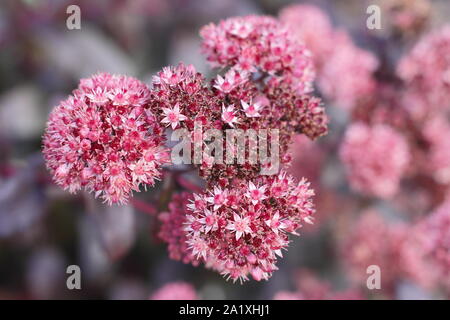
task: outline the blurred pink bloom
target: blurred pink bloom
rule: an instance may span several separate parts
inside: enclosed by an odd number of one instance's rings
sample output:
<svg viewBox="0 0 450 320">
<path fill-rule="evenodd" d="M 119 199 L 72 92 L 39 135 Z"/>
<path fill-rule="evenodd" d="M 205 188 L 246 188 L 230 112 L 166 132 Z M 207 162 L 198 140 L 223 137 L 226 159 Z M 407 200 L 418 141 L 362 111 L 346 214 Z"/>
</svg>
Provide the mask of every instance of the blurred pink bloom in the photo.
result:
<svg viewBox="0 0 450 320">
<path fill-rule="evenodd" d="M 378 66 L 377 58 L 371 53 L 355 46 L 352 42 L 349 36 L 344 31 L 336 32 L 333 43 L 334 49 L 332 54 L 328 58 L 318 76 L 318 83 L 319 87 L 325 96 L 333 101 L 339 106 L 346 109 L 353 109 L 357 103 L 369 98 L 373 93 L 376 88 L 376 84 L 373 75 Z"/>
<path fill-rule="evenodd" d="M 150 300 L 197 300 L 198 298 L 197 294 L 194 287 L 191 284 L 183 282 L 171 282 L 158 289 L 150 298 Z"/>
<path fill-rule="evenodd" d="M 422 242 L 426 259 L 436 267 L 437 278 L 439 281 L 438 285 L 445 286 L 450 294 L 450 200 L 446 200 L 443 204 L 439 206 L 436 210 L 429 215 L 420 222 L 418 228 L 419 236 Z"/>
<path fill-rule="evenodd" d="M 154 79 L 151 104 L 153 110 L 169 110 L 170 106 L 177 106 L 177 113 L 184 115 L 186 119 L 176 123 L 179 127 L 194 131 L 196 126 L 201 125 L 201 130 L 214 129 L 222 131 L 232 128 L 246 130 L 277 129 L 279 134 L 280 158 L 282 164 L 289 162 L 289 158 L 285 156 L 294 133 L 302 133 L 312 139 L 322 136 L 327 132 L 328 120 L 321 102 L 318 98 L 305 95 L 299 95 L 290 88 L 290 82 L 280 82 L 276 87 L 238 76 L 242 73 L 234 70 L 229 70 L 224 78 L 218 76 L 218 81 L 207 84 L 203 76 L 195 71 L 194 67 L 181 64 L 176 67 L 164 68 Z M 247 152 L 244 163 L 237 163 L 227 164 L 213 163 L 211 158 L 205 157 L 199 167 L 200 176 L 205 179 L 212 186 L 218 184 L 223 187 L 231 183 L 235 177 L 251 179 L 259 175 L 264 165 L 260 162 L 251 164 Z M 166 113 L 159 113 L 155 116 L 164 122 L 168 121 Z M 233 148 L 233 143 L 225 144 L 223 154 L 227 154 L 229 148 Z M 203 152 L 207 151 L 207 146 L 202 144 Z M 269 132 L 267 137 L 270 142 L 272 132 Z M 227 89 L 222 87 L 218 88 L 217 82 Z"/>
<path fill-rule="evenodd" d="M 67 100 L 61 102 L 51 113 L 43 139 L 43 152 L 46 163 L 56 183 L 71 192 L 75 192 L 83 187 L 103 199 L 108 203 L 126 203 L 132 191 L 139 191 L 140 184 L 152 186 L 160 176 L 160 166 L 168 162 L 168 152 L 163 148 L 164 138 L 161 134 L 161 129 L 152 117 L 152 112 L 149 108 L 150 92 L 146 85 L 134 78 L 101 73 L 89 78 L 81 80 L 79 86 Z"/>
<path fill-rule="evenodd" d="M 382 11 L 387 13 L 387 23 L 392 25 L 396 29 L 393 31 L 409 34 L 413 34 L 419 32 L 425 26 L 430 14 L 430 0 L 382 0 L 381 5 Z"/>
<path fill-rule="evenodd" d="M 423 117 L 435 110 L 443 110 L 450 111 L 450 60 L 447 55 L 450 50 L 450 26 L 446 25 L 440 29 L 433 32 L 427 35 L 415 45 L 410 53 L 401 60 L 397 71 L 400 77 L 405 81 L 406 87 L 406 107 L 410 109 L 417 117 Z"/>
<path fill-rule="evenodd" d="M 392 197 L 398 190 L 400 181 L 408 165 L 410 157 L 407 143 L 404 137 L 389 126 L 378 124 L 371 127 L 361 122 L 357 123 L 353 123 L 347 130 L 339 151 L 341 160 L 345 166 L 350 184 L 355 190 L 366 194 L 384 198 Z"/>
<path fill-rule="evenodd" d="M 307 47 L 312 53 L 315 65 L 319 73 L 323 66 L 323 65 L 333 51 L 334 45 L 333 41 L 334 31 L 329 18 L 324 11 L 315 5 L 303 4 L 295 4 L 284 8 L 280 11 L 279 18 L 282 22 L 289 26 L 294 34 L 305 43 Z"/>
<path fill-rule="evenodd" d="M 335 31 L 328 16 L 318 7 L 311 5 L 292 5 L 280 11 L 280 20 L 288 25 L 297 37 L 303 41 L 312 53 L 317 70 L 318 86 L 327 99 L 332 100 L 339 108 L 352 109 L 359 102 L 369 97 L 375 91 L 375 81 L 372 75 L 378 66 L 378 59 L 372 54 L 355 46 L 347 32 L 341 30 Z"/>
<path fill-rule="evenodd" d="M 401 280 L 410 280 L 422 285 L 428 285 L 433 277 L 433 271 L 425 263 L 423 259 L 423 252 L 417 244 L 413 241 L 415 236 L 414 227 L 399 223 L 388 224 L 381 216 L 379 212 L 372 210 L 368 210 L 363 212 L 353 228 L 345 237 L 341 248 L 345 267 L 348 268 L 348 274 L 358 285 L 365 286 L 367 278 L 366 268 L 373 264 L 381 268 L 381 286 L 383 294 L 392 295 L 397 285 Z"/>
</svg>

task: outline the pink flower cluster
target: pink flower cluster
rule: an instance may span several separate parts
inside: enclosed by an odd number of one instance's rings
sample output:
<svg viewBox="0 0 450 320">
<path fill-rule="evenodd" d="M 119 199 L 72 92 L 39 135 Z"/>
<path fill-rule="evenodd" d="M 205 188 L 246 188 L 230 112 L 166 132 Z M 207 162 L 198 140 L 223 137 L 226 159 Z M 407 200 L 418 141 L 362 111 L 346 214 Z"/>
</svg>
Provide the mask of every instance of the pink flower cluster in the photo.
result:
<svg viewBox="0 0 450 320">
<path fill-rule="evenodd" d="M 378 66 L 377 58 L 371 53 L 355 46 L 352 42 L 350 37 L 345 32 L 340 32 L 335 35 L 333 41 L 335 48 L 333 52 L 328 58 L 322 70 L 318 75 L 318 85 L 324 95 L 336 103 L 336 105 L 349 110 L 355 108 L 358 104 L 362 104 L 368 100 L 376 89 L 376 83 L 372 75 L 376 70 Z"/>
<path fill-rule="evenodd" d="M 190 212 L 187 216 L 186 227 L 188 243 L 195 256 L 206 261 L 213 261 L 215 269 L 234 280 L 247 280 L 249 273 L 255 280 L 268 279 L 277 268 L 275 264 L 278 256 L 282 257 L 282 250 L 287 248 L 289 241 L 288 234 L 298 235 L 297 231 L 304 222 L 311 223 L 314 210 L 312 199 L 314 192 L 309 188 L 309 184 L 304 179 L 297 184 L 284 172 L 277 176 L 263 176 L 253 181 L 244 181 L 228 189 L 223 189 L 216 187 L 211 191 L 199 195 L 195 194 L 192 204 L 188 206 Z"/>
<path fill-rule="evenodd" d="M 309 91 L 313 77 L 310 56 L 303 45 L 291 39 L 287 30 L 273 18 L 267 17 L 248 16 L 228 19 L 216 25 L 210 24 L 202 29 L 203 47 L 209 61 L 214 62 L 214 65 L 228 68 L 227 72 L 207 84 L 203 76 L 195 71 L 193 66 L 166 67 L 153 78 L 152 109 L 161 110 L 159 117 L 164 124 L 174 129 L 185 128 L 192 131 L 198 123 L 205 129 L 213 128 L 221 131 L 232 128 L 245 130 L 279 129 L 281 163 L 289 163 L 288 148 L 294 133 L 301 133 L 313 139 L 326 134 L 328 121 L 320 99 L 304 94 Z M 210 187 L 218 183 L 224 188 L 236 177 L 240 179 L 253 179 L 261 173 L 262 163 L 253 164 L 249 162 L 248 151 L 244 163 L 222 164 L 210 163 L 208 155 L 203 157 L 199 170 L 200 176 L 207 180 Z M 225 154 L 232 147 L 224 142 L 223 149 Z M 208 147 L 202 143 L 202 152 L 207 155 Z M 192 135 L 192 141 L 201 140 L 202 136 Z"/>
<path fill-rule="evenodd" d="M 450 60 L 447 55 L 450 48 L 450 26 L 446 25 L 426 35 L 416 44 L 408 55 L 401 59 L 397 72 L 403 81 L 403 98 L 401 107 L 405 110 L 411 124 L 408 133 L 416 143 L 412 142 L 416 177 L 417 183 L 421 185 L 423 191 L 432 200 L 429 207 L 435 207 L 442 201 L 445 195 L 445 190 L 450 184 L 450 159 L 448 134 L 450 134 Z"/>
<path fill-rule="evenodd" d="M 342 144 L 339 151 L 341 159 L 346 169 L 351 186 L 356 190 L 363 193 L 383 198 L 388 198 L 393 196 L 398 191 L 400 180 L 406 171 L 410 158 L 408 145 L 404 137 L 389 126 L 381 124 L 376 124 L 371 127 L 361 122 L 357 122 L 352 124 L 347 130 Z"/>
<path fill-rule="evenodd" d="M 290 27 L 297 37 L 303 41 L 312 52 L 315 66 L 317 70 L 318 86 L 325 96 L 338 106 L 350 110 L 358 104 L 367 100 L 373 93 L 376 88 L 376 84 L 373 74 L 378 66 L 378 59 L 372 54 L 355 46 L 348 34 L 342 30 L 335 31 L 329 19 L 321 9 L 312 5 L 292 5 L 282 10 L 280 14 L 280 20 Z"/>
<path fill-rule="evenodd" d="M 186 66 L 181 63 L 175 67 L 169 66 L 164 68 L 153 77 L 153 86 L 151 94 L 151 104 L 153 109 L 158 110 L 158 119 L 167 127 L 171 127 L 172 129 L 185 128 L 193 131 L 195 122 L 200 123 L 206 129 L 220 127 L 221 123 L 216 124 L 215 120 L 220 119 L 221 109 L 220 103 L 206 84 L 203 76 L 195 70 L 195 67 L 191 65 Z"/>
<path fill-rule="evenodd" d="M 279 14 L 280 20 L 290 27 L 297 38 L 301 39 L 312 53 L 314 64 L 319 73 L 332 53 L 334 47 L 333 40 L 334 32 L 333 27 L 329 18 L 320 8 L 314 5 L 304 4 L 295 4 L 287 7 L 281 10 Z"/>
<path fill-rule="evenodd" d="M 283 27 L 275 18 L 256 16 L 247 16 L 232 18 L 222 21 L 218 25 L 210 24 L 202 28 L 200 33 L 203 39 L 202 47 L 208 61 L 215 67 L 230 68 L 225 77 L 225 82 L 230 74 L 240 74 L 240 78 L 245 81 L 250 76 L 255 73 L 265 81 L 267 86 L 277 86 L 281 83 L 290 85 L 292 89 L 301 94 L 311 92 L 314 73 L 310 53 L 304 46 L 291 36 L 290 29 Z M 223 89 L 222 77 L 218 77 L 217 82 L 218 87 Z M 232 82 L 229 90 L 239 83 Z"/>
<path fill-rule="evenodd" d="M 43 152 L 46 163 L 56 183 L 71 192 L 75 192 L 83 187 L 111 204 L 116 202 L 125 203 L 133 190 L 138 192 L 141 185 L 151 185 L 161 176 L 160 167 L 168 161 L 168 151 L 163 147 L 165 139 L 162 134 L 161 126 L 155 121 L 153 113 L 149 108 L 150 92 L 146 85 L 134 78 L 101 73 L 89 78 L 81 80 L 79 86 L 68 99 L 64 100 L 51 112 L 43 140 Z"/>
<path fill-rule="evenodd" d="M 389 224 L 382 218 L 380 213 L 374 210 L 369 209 L 361 214 L 354 227 L 344 238 L 342 245 L 342 253 L 345 265 L 348 269 L 348 274 L 357 284 L 365 284 L 367 277 L 367 267 L 371 265 L 379 266 L 382 273 L 381 280 L 381 287 L 384 293 L 392 294 L 395 289 L 396 283 L 401 279 L 415 282 L 425 286 L 430 285 L 434 277 L 432 269 L 423 259 L 422 251 L 420 246 L 415 240 L 416 236 L 407 225 L 400 223 L 395 223 Z"/>
<path fill-rule="evenodd" d="M 439 114 L 426 120 L 423 125 L 423 135 L 428 144 L 426 160 L 427 162 L 425 167 L 430 175 L 434 178 L 435 181 L 441 184 L 446 185 L 450 184 L 450 122 L 441 114 Z"/>
<path fill-rule="evenodd" d="M 389 214 L 399 211 L 407 213 L 401 218 L 410 222 L 394 223 L 382 218 L 378 212 L 364 211 L 352 230 L 346 230 L 344 245 L 341 254 L 350 275 L 356 283 L 364 285 L 367 279 L 366 269 L 370 265 L 381 266 L 383 293 L 393 294 L 399 283 L 405 281 L 421 285 L 426 289 L 442 287 L 450 288 L 448 281 L 449 259 L 448 218 L 450 210 L 445 195 L 450 191 L 450 102 L 450 27 L 446 26 L 427 35 L 414 46 L 411 52 L 401 59 L 397 70 L 390 70 L 388 64 L 379 65 L 375 57 L 354 45 L 348 34 L 341 30 L 335 31 L 326 15 L 317 7 L 306 5 L 294 5 L 281 12 L 280 19 L 290 26 L 311 50 L 317 72 L 318 86 L 324 98 L 350 110 L 350 120 L 340 147 L 339 154 L 352 189 L 365 195 L 382 198 Z M 427 6 L 427 1 L 388 0 L 397 19 L 394 23 L 401 28 L 414 25 L 421 19 L 420 14 L 429 12 L 417 8 Z M 373 199 L 352 195 L 345 199 L 347 207 L 340 212 L 364 209 Z M 281 297 L 300 299 L 307 298 L 302 291 L 280 293 Z M 321 187 L 324 194 L 336 195 L 335 190 L 328 190 L 326 181 Z M 378 48 L 383 55 L 391 50 L 383 44 Z M 333 141 L 324 141 L 331 150 L 336 146 Z M 301 162 L 302 149 L 297 149 Z M 436 207 L 435 211 L 428 215 L 423 215 Z M 297 164 L 299 172 L 304 168 Z M 337 204 L 333 202 L 333 214 Z M 369 36 L 368 41 L 376 39 Z"/>
<path fill-rule="evenodd" d="M 398 188 L 399 180 L 407 173 L 408 180 L 421 195 L 421 208 L 417 211 L 427 211 L 441 202 L 445 193 L 445 189 L 450 185 L 450 160 L 449 145 L 450 124 L 449 120 L 450 112 L 450 89 L 447 72 L 450 68 L 450 60 L 446 58 L 450 45 L 450 27 L 446 26 L 427 35 L 414 46 L 411 52 L 401 59 L 397 71 L 398 78 L 393 74 L 377 84 L 377 90 L 366 104 L 360 104 L 352 110 L 350 126 L 341 146 L 341 159 L 348 170 L 350 183 L 354 188 L 367 194 L 384 198 L 391 197 Z M 350 137 L 354 127 L 361 128 L 361 122 L 366 129 L 352 136 L 364 134 L 367 144 L 361 141 L 358 147 L 350 142 Z M 394 134 L 383 134 L 387 142 L 383 142 L 382 134 L 374 127 L 379 127 L 380 123 L 385 127 L 390 127 Z M 355 139 L 362 141 L 362 137 Z"/>
<path fill-rule="evenodd" d="M 169 257 L 174 260 L 181 261 L 184 263 L 191 263 L 195 266 L 199 265 L 200 261 L 192 254 L 191 250 L 189 250 L 187 242 L 186 233 L 184 230 L 186 219 L 186 211 L 192 197 L 190 193 L 184 192 L 182 193 L 173 195 L 168 206 L 168 211 L 163 212 L 158 215 L 158 218 L 161 224 L 158 234 L 159 238 L 168 244 Z"/>
<path fill-rule="evenodd" d="M 198 300 L 198 297 L 194 287 L 191 284 L 183 282 L 171 282 L 158 289 L 156 292 L 154 292 L 150 298 L 150 300 Z"/>
<path fill-rule="evenodd" d="M 430 112 L 441 111 L 450 111 L 450 59 L 448 55 L 450 48 L 450 25 L 446 26 L 427 35 L 412 49 L 411 53 L 406 56 L 400 61 L 398 69 L 398 75 L 404 80 L 406 87 L 405 98 L 410 105 L 406 105 L 416 116 L 421 118 L 427 116 Z"/>
</svg>

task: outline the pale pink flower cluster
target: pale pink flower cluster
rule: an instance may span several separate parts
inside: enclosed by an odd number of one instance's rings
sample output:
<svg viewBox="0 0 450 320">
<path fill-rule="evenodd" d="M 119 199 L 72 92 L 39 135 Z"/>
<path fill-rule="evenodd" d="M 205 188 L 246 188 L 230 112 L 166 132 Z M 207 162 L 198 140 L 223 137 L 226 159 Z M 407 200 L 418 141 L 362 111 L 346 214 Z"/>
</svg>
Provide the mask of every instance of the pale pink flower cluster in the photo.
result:
<svg viewBox="0 0 450 320">
<path fill-rule="evenodd" d="M 312 200 L 313 193 L 305 179 L 296 184 L 285 172 L 277 176 L 262 176 L 252 181 L 243 181 L 226 190 L 215 186 L 213 190 L 195 196 L 192 205 L 188 206 L 190 212 L 187 216 L 186 228 L 188 243 L 194 255 L 200 259 L 214 262 L 214 268 L 224 275 L 234 280 L 247 280 L 250 274 L 257 281 L 263 279 L 267 280 L 276 269 L 277 256 L 282 257 L 282 250 L 286 249 L 289 243 L 289 234 L 298 235 L 298 229 L 305 223 L 312 223 L 312 215 L 314 211 Z"/>
<path fill-rule="evenodd" d="M 384 80 L 378 83 L 376 91 L 367 103 L 361 104 L 352 110 L 351 122 L 364 122 L 366 128 L 375 127 L 380 123 L 390 127 L 403 136 L 410 156 L 405 157 L 404 147 L 390 149 L 391 142 L 384 143 L 380 137 L 365 137 L 372 142 L 366 146 L 378 144 L 386 147 L 366 147 L 362 145 L 354 148 L 353 156 L 343 156 L 342 149 L 352 150 L 350 147 L 341 147 L 341 158 L 345 164 L 353 187 L 368 194 L 386 198 L 395 193 L 405 165 L 406 159 L 411 158 L 407 169 L 408 181 L 413 183 L 418 192 L 423 195 L 422 205 L 425 212 L 442 201 L 443 187 L 450 185 L 450 145 L 447 138 L 450 133 L 450 93 L 448 76 L 450 64 L 447 53 L 450 48 L 450 27 L 446 26 L 427 35 L 401 60 L 397 72 L 398 78 L 388 72 L 383 75 Z M 378 151 L 379 170 L 375 161 L 366 160 L 376 158 L 373 150 L 385 150 L 385 156 L 382 151 Z M 376 130 L 364 130 L 374 135 Z M 343 144 L 350 145 L 345 141 L 349 139 L 347 134 Z M 400 146 L 405 143 L 395 143 Z M 348 129 L 350 133 L 353 125 Z M 358 149 L 362 152 L 358 156 Z M 373 177 L 378 175 L 379 179 Z M 388 182 L 385 186 L 381 184 Z"/>
<path fill-rule="evenodd" d="M 340 32 L 335 35 L 333 42 L 334 48 L 333 53 L 329 56 L 322 70 L 318 75 L 318 86 L 325 96 L 335 102 L 337 106 L 350 110 L 360 103 L 367 101 L 376 89 L 376 84 L 373 75 L 378 66 L 377 58 L 371 53 L 355 46 L 348 35 L 344 32 Z"/>
<path fill-rule="evenodd" d="M 338 106 L 349 110 L 370 97 L 376 88 L 376 84 L 373 74 L 378 67 L 378 60 L 374 55 L 367 51 L 359 48 L 355 45 L 345 30 L 334 30 L 326 14 L 318 7 L 311 5 L 292 5 L 281 11 L 280 16 L 281 21 L 288 25 L 299 39 L 305 42 L 306 46 L 311 50 L 317 72 L 318 86 L 326 98 L 332 100 Z"/>
<path fill-rule="evenodd" d="M 190 284 L 185 282 L 171 282 L 158 289 L 156 292 L 154 292 L 150 298 L 150 300 L 198 300 L 198 296 L 196 292 L 194 287 Z"/>
<path fill-rule="evenodd" d="M 406 139 L 399 133 L 389 126 L 381 124 L 377 124 L 370 126 L 361 122 L 357 122 L 352 124 L 347 130 L 339 151 L 340 157 L 345 167 L 351 187 L 356 190 L 365 194 L 383 198 L 388 198 L 393 196 L 398 190 L 401 178 L 405 174 L 410 158 L 408 146 Z"/>
<path fill-rule="evenodd" d="M 295 4 L 284 8 L 280 11 L 279 16 L 280 21 L 281 21 L 290 27 L 295 36 L 302 40 L 312 53 L 314 64 L 319 74 L 334 48 L 333 40 L 334 34 L 333 27 L 329 18 L 325 12 L 317 6 L 308 4 Z"/>
<path fill-rule="evenodd" d="M 210 24 L 202 28 L 200 33 L 203 39 L 202 48 L 212 66 L 224 68 L 229 66 L 230 70 L 225 77 L 225 82 L 228 74 L 238 73 L 241 79 L 247 79 L 254 74 L 258 76 L 270 86 L 276 86 L 280 83 L 288 84 L 296 91 L 301 94 L 311 92 L 314 73 L 310 53 L 298 40 L 292 37 L 290 30 L 279 23 L 275 18 L 263 16 L 247 16 L 232 18 L 222 21 L 218 25 Z M 223 87 L 221 76 L 218 80 L 219 88 Z M 230 89 L 238 83 L 232 81 Z"/>
<path fill-rule="evenodd" d="M 404 57 L 399 63 L 398 72 L 399 76 L 404 80 L 406 87 L 406 98 L 408 103 L 414 104 L 406 107 L 412 108 L 415 114 L 419 117 L 423 117 L 433 111 L 440 111 L 444 110 L 448 112 L 450 109 L 450 59 L 448 53 L 450 50 L 450 26 L 448 25 L 427 35 L 412 49 L 411 53 Z"/>
<path fill-rule="evenodd" d="M 413 162 L 416 175 L 416 182 L 422 186 L 424 191 L 433 201 L 432 205 L 437 205 L 442 197 L 442 187 L 450 185 L 450 145 L 448 137 L 450 133 L 450 61 L 448 54 L 450 47 L 450 26 L 447 25 L 424 36 L 400 62 L 397 72 L 403 81 L 402 103 L 399 107 L 405 110 L 408 125 L 404 133 L 411 136 L 411 149 L 414 156 Z M 423 179 L 424 175 L 428 182 Z"/>
<path fill-rule="evenodd" d="M 376 265 L 380 267 L 382 274 L 381 280 L 384 293 L 391 295 L 400 281 L 408 281 L 419 285 L 426 289 L 439 288 L 450 290 L 450 281 L 448 281 L 450 273 L 450 202 L 447 200 L 434 211 L 414 224 L 410 224 L 395 222 L 390 223 L 382 217 L 380 213 L 374 210 L 368 210 L 363 212 L 353 228 L 344 238 L 341 247 L 345 265 L 348 269 L 349 276 L 357 283 L 362 283 L 367 277 L 366 268 L 370 265 Z"/>
<path fill-rule="evenodd" d="M 380 213 L 374 210 L 368 210 L 361 213 L 361 217 L 352 228 L 349 234 L 346 235 L 342 244 L 342 253 L 345 265 L 348 269 L 348 275 L 358 284 L 365 283 L 367 276 L 367 266 L 374 265 L 380 267 L 382 275 L 381 278 L 381 287 L 386 295 L 391 295 L 394 291 L 396 286 L 400 280 L 408 280 L 416 282 L 423 285 L 429 285 L 433 277 L 431 268 L 424 262 L 421 248 L 414 242 L 415 234 L 411 233 L 412 228 L 402 223 L 397 223 L 389 224 L 382 218 Z"/>
<path fill-rule="evenodd" d="M 146 85 L 134 78 L 101 73 L 80 81 L 79 87 L 65 100 L 60 103 L 50 114 L 43 140 L 43 152 L 46 163 L 56 183 L 71 192 L 75 192 L 83 187 L 109 203 L 125 203 L 133 191 L 139 191 L 140 186 L 152 185 L 161 176 L 160 167 L 168 161 L 168 153 L 163 146 L 165 140 L 160 126 L 149 108 L 150 92 Z"/>
</svg>

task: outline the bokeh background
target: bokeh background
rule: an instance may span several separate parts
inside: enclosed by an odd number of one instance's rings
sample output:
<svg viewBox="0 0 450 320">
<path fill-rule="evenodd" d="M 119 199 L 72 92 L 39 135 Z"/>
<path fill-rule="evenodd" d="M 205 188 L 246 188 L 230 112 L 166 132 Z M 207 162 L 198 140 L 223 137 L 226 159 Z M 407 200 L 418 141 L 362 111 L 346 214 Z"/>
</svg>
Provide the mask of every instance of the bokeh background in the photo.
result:
<svg viewBox="0 0 450 320">
<path fill-rule="evenodd" d="M 384 48 L 383 65 L 392 66 L 430 29 L 444 25 L 450 15 L 449 1 L 349 0 L 286 1 L 282 0 L 113 0 L 87 1 L 41 0 L 5 0 L 0 2 L 0 299 L 148 299 L 158 288 L 175 281 L 183 281 L 193 286 L 199 298 L 220 299 L 272 299 L 279 292 L 297 292 L 298 288 L 318 298 L 338 298 L 341 291 L 343 297 L 370 298 L 446 298 L 441 289 L 425 289 L 413 282 L 396 279 L 395 290 L 367 291 L 364 282 L 351 282 L 341 251 L 340 240 L 355 226 L 354 222 L 366 209 L 376 207 L 388 221 L 399 220 L 410 222 L 427 212 L 408 215 L 407 208 L 388 201 L 360 196 L 349 188 L 336 148 L 349 121 L 348 112 L 326 101 L 331 123 L 328 136 L 317 141 L 320 150 L 303 152 L 302 143 L 297 143 L 293 150 L 295 157 L 292 171 L 312 179 L 319 200 L 316 226 L 307 226 L 278 263 L 279 269 L 269 281 L 235 284 L 202 267 L 195 268 L 169 259 L 165 244 L 156 238 L 158 223 L 153 210 L 164 211 L 171 191 L 198 183 L 194 177 L 172 172 L 155 188 L 137 195 L 136 201 L 129 205 L 107 207 L 82 194 L 71 195 L 53 184 L 43 162 L 41 151 L 41 140 L 48 112 L 77 86 L 79 79 L 100 71 L 130 75 L 149 83 L 153 74 L 166 65 L 175 65 L 180 61 L 193 64 L 206 75 L 212 74 L 200 51 L 199 29 L 202 25 L 235 15 L 258 14 L 277 15 L 282 8 L 292 3 L 314 3 L 330 17 L 333 24 L 349 33 L 357 46 L 377 54 Z M 413 8 L 418 2 L 427 4 L 418 8 L 419 26 L 402 29 L 402 24 L 396 22 L 404 7 Z M 366 7 L 372 3 L 382 6 L 382 30 L 369 31 L 366 26 Z M 69 291 L 66 287 L 66 267 L 74 264 L 80 266 L 82 273 L 82 289 Z M 66 25 L 66 7 L 76 3 L 81 9 L 81 30 L 67 30 Z M 380 237 L 378 245 L 383 246 L 385 240 Z"/>
</svg>

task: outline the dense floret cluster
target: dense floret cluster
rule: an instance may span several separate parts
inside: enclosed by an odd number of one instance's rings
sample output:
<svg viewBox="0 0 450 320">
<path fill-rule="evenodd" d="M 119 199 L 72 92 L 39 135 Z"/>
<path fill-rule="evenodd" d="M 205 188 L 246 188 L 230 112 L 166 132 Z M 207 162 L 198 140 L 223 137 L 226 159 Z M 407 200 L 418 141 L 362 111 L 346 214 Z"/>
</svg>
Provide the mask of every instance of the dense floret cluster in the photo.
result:
<svg viewBox="0 0 450 320">
<path fill-rule="evenodd" d="M 192 204 L 188 206 L 190 212 L 187 216 L 186 227 L 188 243 L 195 256 L 211 263 L 222 274 L 234 280 L 247 280 L 250 274 L 255 280 L 268 279 L 277 268 L 275 264 L 278 256 L 282 257 L 282 250 L 286 249 L 289 243 L 288 234 L 298 235 L 298 229 L 305 223 L 312 223 L 314 210 L 312 199 L 314 193 L 305 180 L 295 183 L 291 177 L 282 172 L 279 176 L 263 176 L 252 182 L 243 181 L 229 189 L 223 189 L 216 187 L 209 192 L 194 196 Z"/>
<path fill-rule="evenodd" d="M 43 152 L 47 165 L 56 183 L 71 192 L 75 192 L 83 187 L 109 203 L 126 203 L 132 191 L 139 191 L 140 186 L 152 185 L 161 175 L 161 166 L 169 161 L 168 151 L 164 147 L 165 138 L 162 134 L 162 127 L 155 119 L 153 112 L 149 107 L 150 91 L 146 85 L 134 78 L 100 73 L 90 78 L 82 79 L 77 89 L 51 112 L 43 140 Z"/>
</svg>

